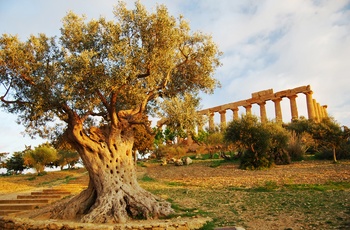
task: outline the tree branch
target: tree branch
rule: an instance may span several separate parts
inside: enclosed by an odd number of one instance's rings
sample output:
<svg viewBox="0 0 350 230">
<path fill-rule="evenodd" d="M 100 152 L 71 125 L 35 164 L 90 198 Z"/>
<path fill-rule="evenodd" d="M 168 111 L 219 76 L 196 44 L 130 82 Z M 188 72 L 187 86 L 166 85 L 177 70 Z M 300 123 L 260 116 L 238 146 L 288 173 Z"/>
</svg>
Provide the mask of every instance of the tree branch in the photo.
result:
<svg viewBox="0 0 350 230">
<path fill-rule="evenodd" d="M 146 73 L 137 75 L 137 78 L 140 79 L 145 78 L 149 76 L 150 76 L 150 70 L 151 69 L 147 68 L 147 72 Z"/>
</svg>

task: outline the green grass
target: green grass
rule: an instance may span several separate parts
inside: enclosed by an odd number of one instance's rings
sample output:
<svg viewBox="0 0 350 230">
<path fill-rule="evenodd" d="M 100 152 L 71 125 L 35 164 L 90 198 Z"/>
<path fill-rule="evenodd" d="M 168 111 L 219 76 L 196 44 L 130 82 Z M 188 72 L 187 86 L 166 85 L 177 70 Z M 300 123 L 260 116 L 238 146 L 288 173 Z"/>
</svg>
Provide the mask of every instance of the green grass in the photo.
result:
<svg viewBox="0 0 350 230">
<path fill-rule="evenodd" d="M 260 219 L 264 221 L 277 221 L 281 215 L 295 218 L 296 223 L 304 226 L 304 229 L 349 229 L 350 225 L 350 182 L 328 182 L 324 184 L 315 185 L 309 184 L 285 185 L 279 185 L 273 181 L 267 181 L 264 185 L 252 188 L 236 187 L 217 188 L 213 189 L 198 187 L 193 188 L 189 187 L 183 188 L 181 183 L 173 182 L 171 188 L 155 189 L 149 189 L 152 193 L 173 198 L 168 199 L 176 213 L 169 217 L 186 216 L 201 216 L 210 217 L 214 220 L 206 224 L 202 229 L 214 229 L 214 227 L 231 226 L 239 226 L 248 227 L 244 224 L 253 218 Z M 285 229 L 296 229 L 295 226 L 285 226 Z M 170 181 L 165 183 L 169 185 Z"/>
<path fill-rule="evenodd" d="M 65 184 L 69 183 L 71 180 L 75 180 L 78 178 L 71 176 L 73 175 L 67 175 L 66 177 L 62 178 L 57 178 L 53 180 L 40 183 L 39 185 L 46 185 L 44 186 L 50 185 L 62 183 Z"/>
<path fill-rule="evenodd" d="M 146 174 L 141 178 L 140 177 L 140 181 L 145 182 L 153 182 L 157 180 L 153 178 Z"/>
</svg>

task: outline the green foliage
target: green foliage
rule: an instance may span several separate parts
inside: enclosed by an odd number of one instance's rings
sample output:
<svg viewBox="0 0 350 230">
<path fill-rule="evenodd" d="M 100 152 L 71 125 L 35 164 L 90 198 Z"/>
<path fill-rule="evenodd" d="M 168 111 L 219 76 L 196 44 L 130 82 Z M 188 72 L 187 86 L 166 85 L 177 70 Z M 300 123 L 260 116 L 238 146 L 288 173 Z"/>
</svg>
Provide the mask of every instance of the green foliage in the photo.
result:
<svg viewBox="0 0 350 230">
<path fill-rule="evenodd" d="M 6 168 L 6 167 L 5 159 L 9 153 L 5 152 L 1 152 L 3 153 L 0 153 L 0 168 Z"/>
<path fill-rule="evenodd" d="M 57 161 L 56 159 L 53 163 L 53 165 L 58 166 L 60 166 L 62 171 L 64 166 L 68 165 L 68 167 L 69 169 L 73 167 L 78 162 L 80 158 L 78 152 L 71 150 L 62 149 L 57 151 Z"/>
<path fill-rule="evenodd" d="M 240 168 L 244 169 L 257 170 L 266 168 L 270 168 L 273 164 L 273 160 L 269 154 L 266 153 L 268 152 L 254 152 L 250 149 L 247 149 L 243 154 L 241 158 L 240 167 Z"/>
<path fill-rule="evenodd" d="M 6 166 L 7 172 L 13 172 L 16 174 L 22 173 L 24 169 L 28 168 L 25 166 L 24 159 L 24 153 L 22 152 L 15 152 L 10 158 L 6 160 L 5 164 Z"/>
<path fill-rule="evenodd" d="M 56 125 L 50 127 L 50 121 L 56 121 L 57 118 L 67 123 L 72 112 L 87 124 L 92 117 L 99 117 L 107 124 L 118 114 L 119 121 L 123 118 L 133 124 L 138 123 L 144 113 L 154 114 L 161 105 L 177 99 L 189 102 L 189 108 L 195 108 L 191 103 L 199 103 L 196 95 L 200 92 L 211 93 L 219 84 L 213 76 L 217 67 L 221 65 L 219 58 L 221 54 L 210 36 L 198 32 L 194 33 L 190 31 L 189 23 L 182 17 L 172 17 L 164 5 L 158 5 L 152 14 L 139 2 L 135 2 L 135 9 L 129 10 L 121 0 L 115 8 L 113 22 L 103 18 L 89 20 L 70 12 L 63 18 L 60 37 L 49 37 L 44 34 L 33 35 L 26 41 L 20 41 L 17 36 L 4 34 L 0 39 L 0 82 L 4 93 L 1 97 L 2 105 L 8 112 L 18 114 L 20 122 L 27 127 L 27 131 L 34 135 L 49 136 Z M 185 114 L 183 110 L 174 108 L 177 115 Z M 186 120 L 182 118 L 180 127 L 184 127 Z"/>
<path fill-rule="evenodd" d="M 283 128 L 280 124 L 273 122 L 268 122 L 261 125 L 267 130 L 267 131 L 269 135 L 269 142 L 268 151 L 273 158 L 275 164 L 287 164 L 291 163 L 291 159 L 289 154 L 286 150 L 290 139 L 290 133 Z"/>
<path fill-rule="evenodd" d="M 200 100 L 196 94 L 186 92 L 184 95 L 180 94 L 176 96 L 164 101 L 161 106 L 161 111 L 157 114 L 166 121 L 167 129 L 169 129 L 174 133 L 183 138 L 187 136 L 187 133 L 194 133 L 196 126 L 203 126 L 204 123 L 203 116 L 198 114 L 197 112 L 200 108 Z"/>
<path fill-rule="evenodd" d="M 154 135 L 155 133 L 154 139 L 154 143 L 155 147 L 157 147 L 164 144 L 165 140 L 164 133 L 163 135 L 163 130 L 160 128 L 158 128 L 154 127 L 153 130 Z"/>
<path fill-rule="evenodd" d="M 291 134 L 288 144 L 286 149 L 292 161 L 299 161 L 303 160 L 305 155 L 308 148 L 302 140 L 302 135 L 304 134 L 297 135 L 295 131 L 292 131 Z"/>
<path fill-rule="evenodd" d="M 300 117 L 299 119 L 295 119 L 291 122 L 289 124 L 285 125 L 285 128 L 290 131 L 294 131 L 298 137 L 304 133 L 309 133 L 312 129 L 313 124 L 314 126 L 314 121 L 306 119 L 305 117 Z"/>
<path fill-rule="evenodd" d="M 340 125 L 334 121 L 334 119 L 327 117 L 323 119 L 320 123 L 315 123 L 312 128 L 312 137 L 318 141 L 319 148 L 320 147 L 324 149 L 328 149 L 327 148 L 331 150 L 333 154 L 333 161 L 337 163 L 337 155 L 336 150 L 341 146 L 345 146 L 348 141 L 349 136 L 350 138 L 350 133 L 346 127 L 342 129 Z"/>
<path fill-rule="evenodd" d="M 241 159 L 241 163 L 240 167 L 244 169 L 258 169 L 271 167 L 274 163 L 281 164 L 286 164 L 290 163 L 290 158 L 288 154 L 285 150 L 288 142 L 289 136 L 288 132 L 279 125 L 280 124 L 270 122 L 264 123 L 260 123 L 257 117 L 249 115 L 241 116 L 241 119 L 232 121 L 228 126 L 224 134 L 224 139 L 229 142 L 233 143 L 241 149 L 245 150 Z"/>
<path fill-rule="evenodd" d="M 175 131 L 171 129 L 167 126 L 165 130 L 164 131 L 164 139 L 167 144 L 173 144 L 177 135 L 176 131 Z"/>
<path fill-rule="evenodd" d="M 157 181 L 155 179 L 146 174 L 140 179 L 140 180 L 144 182 L 152 182 Z"/>
<path fill-rule="evenodd" d="M 56 149 L 55 149 L 48 144 L 42 144 L 44 145 L 40 145 L 33 150 L 29 149 L 25 151 L 24 156 L 23 155 L 25 165 L 29 167 L 33 167 L 37 171 L 38 175 L 42 173 L 44 171 L 44 167 L 53 163 L 58 158 Z"/>
<path fill-rule="evenodd" d="M 154 153 L 156 156 L 156 158 L 160 159 L 164 157 L 169 158 L 174 158 L 172 157 L 179 158 L 180 158 L 186 154 L 186 150 L 182 147 L 177 145 L 161 145 L 163 146 L 159 146 L 154 152 Z"/>
<path fill-rule="evenodd" d="M 214 133 L 209 133 L 206 137 L 206 139 L 204 139 L 204 143 L 208 145 L 213 146 L 223 145 L 224 143 L 224 136 L 222 132 L 212 132 Z"/>
<path fill-rule="evenodd" d="M 150 130 L 149 130 L 143 125 L 135 125 L 133 128 L 134 137 L 134 141 L 133 150 L 136 151 L 136 149 L 139 153 L 139 154 L 143 156 L 150 152 L 150 151 L 154 149 L 154 145 L 155 141 L 154 135 L 152 134 Z"/>
<path fill-rule="evenodd" d="M 204 143 L 206 140 L 209 134 L 210 133 L 204 130 L 199 130 L 196 135 L 195 133 L 192 137 L 195 142 L 200 143 Z"/>
</svg>

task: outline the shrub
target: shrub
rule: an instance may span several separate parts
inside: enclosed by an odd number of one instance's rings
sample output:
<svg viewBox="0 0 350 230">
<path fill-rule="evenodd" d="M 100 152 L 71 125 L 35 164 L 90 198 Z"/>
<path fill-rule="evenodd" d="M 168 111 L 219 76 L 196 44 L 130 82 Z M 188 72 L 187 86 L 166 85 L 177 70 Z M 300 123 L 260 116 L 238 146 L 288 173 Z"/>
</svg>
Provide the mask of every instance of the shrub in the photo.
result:
<svg viewBox="0 0 350 230">
<path fill-rule="evenodd" d="M 297 135 L 295 131 L 292 131 L 291 134 L 288 144 L 286 149 L 292 161 L 300 161 L 304 159 L 306 151 L 307 151 L 308 147 L 303 143 L 302 138 L 303 140 L 302 135 Z"/>
<path fill-rule="evenodd" d="M 161 145 L 163 146 L 159 146 L 154 152 L 154 155 L 155 153 L 157 159 L 160 159 L 165 157 L 167 158 L 171 158 L 175 157 L 176 158 L 180 158 L 186 154 L 186 150 L 183 147 L 174 145 Z"/>
<path fill-rule="evenodd" d="M 241 158 L 240 167 L 242 169 L 246 169 L 255 170 L 260 169 L 269 168 L 272 166 L 273 162 L 273 160 L 269 154 L 263 153 L 253 152 L 250 148 L 243 153 L 243 154 Z"/>
<path fill-rule="evenodd" d="M 245 149 L 241 159 L 241 168 L 246 169 L 258 169 L 271 167 L 274 163 L 281 164 L 286 164 L 290 163 L 290 158 L 285 149 L 287 145 L 289 137 L 289 133 L 282 127 L 279 124 L 271 122 L 263 123 L 258 122 L 257 116 L 245 115 L 241 119 L 232 121 L 227 128 L 224 136 L 225 140 L 234 144 L 239 149 Z"/>
</svg>

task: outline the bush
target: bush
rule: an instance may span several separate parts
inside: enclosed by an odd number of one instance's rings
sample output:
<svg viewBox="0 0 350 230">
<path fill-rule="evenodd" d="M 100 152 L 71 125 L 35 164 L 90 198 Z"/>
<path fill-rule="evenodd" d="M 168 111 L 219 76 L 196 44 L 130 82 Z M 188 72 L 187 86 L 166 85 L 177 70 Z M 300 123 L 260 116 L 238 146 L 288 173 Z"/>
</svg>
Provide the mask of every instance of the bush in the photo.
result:
<svg viewBox="0 0 350 230">
<path fill-rule="evenodd" d="M 323 149 L 325 150 L 315 153 L 315 159 L 320 160 L 332 160 L 333 158 L 333 153 L 331 149 Z"/>
<path fill-rule="evenodd" d="M 245 115 L 239 120 L 232 121 L 228 126 L 225 132 L 225 140 L 234 144 L 239 149 L 243 149 L 244 153 L 241 159 L 241 168 L 246 169 L 258 169 L 271 167 L 274 163 L 279 164 L 290 164 L 290 158 L 287 151 L 285 151 L 289 137 L 289 133 L 280 125 L 272 122 L 262 123 L 258 122 L 257 116 Z"/>
<path fill-rule="evenodd" d="M 155 153 L 157 159 L 160 159 L 165 157 L 168 158 L 180 158 L 185 155 L 186 155 L 186 151 L 183 147 L 174 145 L 161 145 L 163 146 L 159 146 L 154 152 L 154 155 Z"/>
<path fill-rule="evenodd" d="M 348 143 L 344 144 L 343 144 L 338 147 L 336 153 L 336 158 L 340 160 L 343 159 L 350 159 L 350 144 Z M 323 147 L 325 148 L 321 148 L 321 151 L 315 153 L 315 159 L 322 160 L 332 160 L 334 156 L 333 157 L 333 153 L 332 149 Z"/>
<path fill-rule="evenodd" d="M 271 167 L 273 163 L 273 159 L 271 159 L 271 156 L 265 153 L 263 153 L 253 152 L 250 148 L 243 153 L 243 154 L 241 158 L 240 167 L 242 169 L 246 169 L 255 170 L 269 168 Z"/>
<path fill-rule="evenodd" d="M 308 148 L 302 141 L 302 137 L 301 135 L 297 135 L 293 130 L 291 135 L 286 149 L 292 161 L 300 161 L 304 159 L 306 152 Z"/>
</svg>

